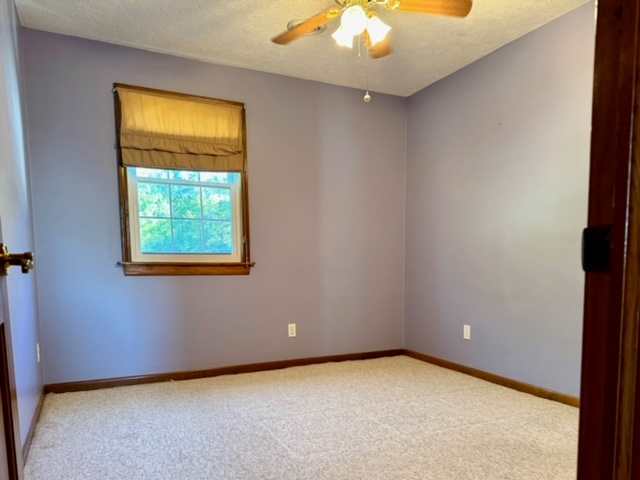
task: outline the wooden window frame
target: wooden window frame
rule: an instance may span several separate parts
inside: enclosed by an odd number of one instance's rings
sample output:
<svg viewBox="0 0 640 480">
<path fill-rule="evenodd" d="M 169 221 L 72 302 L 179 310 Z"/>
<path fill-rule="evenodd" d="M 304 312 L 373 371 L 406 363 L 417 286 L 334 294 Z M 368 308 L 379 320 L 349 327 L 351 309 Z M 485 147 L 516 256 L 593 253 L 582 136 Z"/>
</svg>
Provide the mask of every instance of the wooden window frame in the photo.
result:
<svg viewBox="0 0 640 480">
<path fill-rule="evenodd" d="M 120 108 L 115 88 L 118 84 L 114 84 L 114 105 L 116 129 L 116 147 L 117 155 L 122 255 L 121 265 L 126 276 L 165 276 L 210 275 L 249 275 L 251 268 L 256 264 L 251 261 L 250 246 L 249 195 L 247 160 L 246 131 L 246 117 L 244 107 L 242 103 L 208 97 L 198 97 L 243 106 L 242 115 L 243 143 L 244 169 L 239 172 L 240 176 L 240 213 L 242 238 L 240 244 L 242 250 L 239 262 L 204 262 L 200 261 L 186 262 L 134 261 L 132 256 L 131 225 L 129 201 L 130 196 L 127 166 L 123 165 L 121 156 L 120 135 Z M 175 92 L 171 92 L 141 87 L 134 87 L 145 90 L 168 93 L 190 97 L 194 96 Z"/>
</svg>

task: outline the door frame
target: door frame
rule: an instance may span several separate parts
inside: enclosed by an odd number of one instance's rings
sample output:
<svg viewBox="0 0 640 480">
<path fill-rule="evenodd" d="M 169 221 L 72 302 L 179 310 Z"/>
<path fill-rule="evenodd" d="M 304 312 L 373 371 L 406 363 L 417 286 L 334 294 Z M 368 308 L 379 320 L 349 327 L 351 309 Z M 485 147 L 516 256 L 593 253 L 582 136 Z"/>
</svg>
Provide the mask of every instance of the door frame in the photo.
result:
<svg viewBox="0 0 640 480">
<path fill-rule="evenodd" d="M 640 381 L 639 375 L 640 301 L 640 110 L 638 106 L 640 89 L 640 0 L 600 0 L 598 4 L 595 61 L 588 226 L 609 228 L 608 267 L 604 271 L 587 273 L 585 287 L 584 322 L 578 472 L 578 480 L 626 480 L 640 477 Z"/>
<path fill-rule="evenodd" d="M 23 466 L 23 458 L 19 424 L 18 401 L 14 369 L 11 339 L 11 321 L 8 297 L 6 276 L 0 270 L 0 319 L 0 397 L 2 401 L 1 413 L 4 426 L 4 435 L 6 444 L 9 480 L 22 480 Z M 0 243 L 2 243 L 2 222 L 0 217 Z"/>
<path fill-rule="evenodd" d="M 18 423 L 17 397 L 12 362 L 12 353 L 10 345 L 10 330 L 8 326 L 7 316 L 0 326 L 0 396 L 2 399 L 2 411 L 7 458 L 8 466 L 9 480 L 18 480 L 22 478 L 22 454 L 20 437 Z M 0 288 L 4 289 L 4 285 Z"/>
</svg>

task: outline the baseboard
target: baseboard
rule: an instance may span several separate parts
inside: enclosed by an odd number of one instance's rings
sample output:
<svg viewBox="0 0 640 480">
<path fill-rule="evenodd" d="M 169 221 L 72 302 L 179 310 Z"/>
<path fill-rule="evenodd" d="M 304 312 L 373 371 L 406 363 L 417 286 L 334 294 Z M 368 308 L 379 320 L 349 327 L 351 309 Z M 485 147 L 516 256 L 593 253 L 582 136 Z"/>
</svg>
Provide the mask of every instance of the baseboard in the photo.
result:
<svg viewBox="0 0 640 480">
<path fill-rule="evenodd" d="M 230 366 L 204 370 L 175 372 L 113 378 L 61 383 L 45 385 L 44 393 L 65 393 L 161 382 L 173 380 L 188 380 L 234 374 L 256 372 L 281 369 L 290 367 L 342 361 L 361 360 L 403 355 L 476 377 L 486 381 L 526 393 L 579 408 L 579 398 L 563 394 L 491 373 L 432 356 L 409 350 L 401 349 L 388 350 L 295 359 L 249 364 Z M 23 451 L 28 452 L 33 433 L 41 407 L 40 401 L 36 417 L 35 415 Z"/>
<path fill-rule="evenodd" d="M 401 349 L 388 350 L 316 357 L 294 359 L 223 367 L 196 371 L 188 371 L 154 374 L 113 378 L 61 383 L 45 385 L 44 389 L 45 393 L 64 393 L 143 384 L 154 383 L 172 380 L 187 380 L 219 376 L 224 375 L 265 371 L 281 369 L 291 367 L 342 361 L 361 360 L 403 355 L 405 351 Z"/>
<path fill-rule="evenodd" d="M 28 432 L 22 447 L 22 451 L 23 463 L 26 464 L 32 443 L 36 428 L 38 422 L 40 417 L 44 401 L 44 391 L 42 391 L 39 396 L 38 403 L 35 410 L 30 423 Z"/>
<path fill-rule="evenodd" d="M 505 377 L 463 365 L 439 358 L 409 350 L 405 350 L 404 354 L 413 358 L 466 374 L 496 384 L 546 399 L 555 401 L 575 407 L 580 407 L 580 402 L 579 398 L 549 390 Z"/>
</svg>

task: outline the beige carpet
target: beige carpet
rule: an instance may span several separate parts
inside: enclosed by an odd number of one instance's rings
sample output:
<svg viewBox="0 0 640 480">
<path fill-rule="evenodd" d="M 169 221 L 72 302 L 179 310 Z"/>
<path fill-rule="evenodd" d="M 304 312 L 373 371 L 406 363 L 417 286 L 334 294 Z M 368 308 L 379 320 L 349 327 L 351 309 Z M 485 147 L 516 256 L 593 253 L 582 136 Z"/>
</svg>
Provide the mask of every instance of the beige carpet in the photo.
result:
<svg viewBox="0 0 640 480">
<path fill-rule="evenodd" d="M 318 365 L 268 372 L 47 396 L 26 468 L 26 480 L 127 479 L 197 480 L 222 479 L 325 480 L 360 479 L 372 480 L 417 479 L 442 480 L 488 479 L 531 480 L 575 480 L 578 409 L 523 394 L 406 357 L 392 358 Z"/>
</svg>

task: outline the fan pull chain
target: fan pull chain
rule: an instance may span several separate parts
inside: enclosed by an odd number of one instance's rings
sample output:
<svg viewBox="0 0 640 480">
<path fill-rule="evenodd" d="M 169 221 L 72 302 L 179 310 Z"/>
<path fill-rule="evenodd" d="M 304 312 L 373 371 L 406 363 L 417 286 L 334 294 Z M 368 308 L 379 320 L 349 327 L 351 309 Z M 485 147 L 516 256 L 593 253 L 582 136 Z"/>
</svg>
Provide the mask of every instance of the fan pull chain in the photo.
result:
<svg viewBox="0 0 640 480">
<path fill-rule="evenodd" d="M 369 91 L 369 82 L 368 65 L 369 67 L 368 59 L 365 59 L 364 65 L 365 75 L 365 83 L 366 91 L 363 97 L 363 102 L 366 103 L 370 103 L 372 99 L 372 97 Z"/>
</svg>

